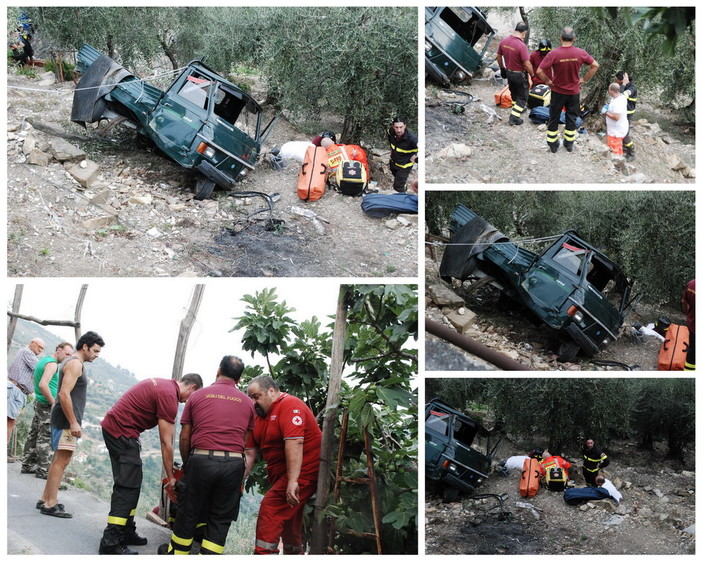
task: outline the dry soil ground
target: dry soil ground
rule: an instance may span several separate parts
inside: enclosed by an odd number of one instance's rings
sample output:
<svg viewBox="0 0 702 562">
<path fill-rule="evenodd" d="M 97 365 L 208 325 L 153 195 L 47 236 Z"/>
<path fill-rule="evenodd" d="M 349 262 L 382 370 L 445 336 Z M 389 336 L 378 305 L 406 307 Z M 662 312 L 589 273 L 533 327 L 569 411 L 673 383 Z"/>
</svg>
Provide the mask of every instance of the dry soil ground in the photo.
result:
<svg viewBox="0 0 702 562">
<path fill-rule="evenodd" d="M 463 92 L 473 97 L 444 91 L 427 81 L 426 94 L 426 182 L 456 184 L 479 183 L 501 183 L 560 184 L 566 187 L 572 184 L 595 183 L 619 184 L 632 183 L 695 183 L 694 171 L 686 177 L 695 166 L 695 127 L 677 123 L 669 112 L 655 105 L 654 96 L 641 92 L 641 101 L 637 107 L 637 119 L 633 121 L 632 136 L 635 144 L 636 158 L 628 167 L 619 162 L 620 168 L 615 168 L 612 158 L 606 149 L 606 141 L 596 130 L 601 123 L 599 117 L 587 122 L 583 134 L 578 135 L 574 151 L 570 154 L 562 148 L 553 155 L 546 145 L 546 125 L 533 125 L 526 116 L 522 126 L 507 125 L 510 110 L 496 107 L 493 94 L 499 89 L 492 79 L 473 79 L 472 84 L 454 88 L 458 92 Z M 465 144 L 472 154 L 460 158 L 444 157 L 440 152 L 453 144 Z M 480 105 L 498 114 L 492 119 Z M 464 111 L 455 113 L 458 106 Z"/>
<path fill-rule="evenodd" d="M 687 466 L 664 459 L 664 449 L 646 453 L 629 442 L 616 442 L 608 453 L 613 461 L 605 471 L 607 477 L 616 484 L 624 499 L 619 505 L 610 500 L 592 501 L 583 506 L 570 506 L 565 503 L 561 493 L 541 489 L 533 498 L 523 499 L 518 492 L 519 474 L 514 472 L 505 477 L 494 472 L 473 495 L 462 496 L 458 502 L 444 503 L 439 496 L 428 492 L 426 498 L 426 554 L 496 554 L 589 555 L 694 554 L 695 492 L 694 460 Z M 500 446 L 499 458 L 522 454 L 523 450 L 504 439 Z M 569 472 L 578 488 L 585 485 L 579 468 Z M 476 495 L 492 494 L 482 499 L 475 499 Z M 502 510 L 497 495 L 502 497 Z"/>
<path fill-rule="evenodd" d="M 10 71 L 8 75 L 7 191 L 8 205 L 8 273 L 12 276 L 268 276 L 417 277 L 417 215 L 372 219 L 360 209 L 361 200 L 330 192 L 317 202 L 304 203 L 295 194 L 299 164 L 293 162 L 281 171 L 274 171 L 265 158 L 236 191 L 257 191 L 276 196 L 273 213 L 255 213 L 268 208 L 262 197 L 238 198 L 218 189 L 213 200 L 193 200 L 193 178 L 187 171 L 155 151 L 138 146 L 130 129 L 114 128 L 107 139 L 96 139 L 94 128 L 87 134 L 69 121 L 73 84 L 39 86 L 37 81 Z M 48 143 L 60 136 L 84 150 L 101 167 L 98 182 L 83 190 L 54 159 L 47 166 L 27 163 L 27 140 L 48 153 Z M 267 143 L 268 149 L 291 140 L 309 139 L 281 118 Z M 391 176 L 385 171 L 380 153 L 372 174 L 381 192 L 392 193 Z M 325 231 L 321 234 L 310 219 L 295 213 L 294 207 L 310 210 L 327 222 L 317 222 Z"/>
</svg>

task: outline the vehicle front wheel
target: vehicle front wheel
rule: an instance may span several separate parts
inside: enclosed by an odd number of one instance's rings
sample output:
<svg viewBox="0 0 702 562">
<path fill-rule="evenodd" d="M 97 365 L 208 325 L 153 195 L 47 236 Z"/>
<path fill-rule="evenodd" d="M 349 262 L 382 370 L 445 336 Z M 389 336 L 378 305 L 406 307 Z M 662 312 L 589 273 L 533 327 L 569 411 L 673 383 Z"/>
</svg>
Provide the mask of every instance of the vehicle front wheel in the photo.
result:
<svg viewBox="0 0 702 562">
<path fill-rule="evenodd" d="M 209 198 L 212 194 L 216 185 L 213 181 L 207 178 L 203 177 L 199 177 L 196 181 L 195 186 L 195 200 L 203 200 Z"/>
<path fill-rule="evenodd" d="M 453 487 L 447 486 L 443 488 L 442 497 L 445 502 L 453 502 L 457 501 L 459 494 L 459 490 Z"/>
<path fill-rule="evenodd" d="M 558 355 L 558 360 L 562 362 L 574 362 L 580 350 L 579 345 L 575 341 L 571 340 L 564 340 L 560 342 L 557 353 Z"/>
</svg>

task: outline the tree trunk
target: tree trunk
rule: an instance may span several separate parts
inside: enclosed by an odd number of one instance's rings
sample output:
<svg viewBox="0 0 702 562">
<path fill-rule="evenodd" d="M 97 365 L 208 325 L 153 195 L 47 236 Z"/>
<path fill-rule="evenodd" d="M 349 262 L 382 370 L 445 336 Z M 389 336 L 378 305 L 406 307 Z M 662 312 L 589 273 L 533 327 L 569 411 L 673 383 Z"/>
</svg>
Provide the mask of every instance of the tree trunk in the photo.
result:
<svg viewBox="0 0 702 562">
<path fill-rule="evenodd" d="M 341 383 L 346 336 L 346 325 L 348 302 L 348 286 L 341 285 L 339 293 L 334 330 L 327 399 L 323 424 L 323 429 L 320 456 L 320 466 L 312 526 L 310 546 L 310 554 L 324 554 L 325 548 L 326 526 L 323 516 L 323 511 L 327 507 L 332 470 L 331 463 L 333 459 L 332 452 L 335 426 L 337 417 L 338 399 Z"/>
</svg>

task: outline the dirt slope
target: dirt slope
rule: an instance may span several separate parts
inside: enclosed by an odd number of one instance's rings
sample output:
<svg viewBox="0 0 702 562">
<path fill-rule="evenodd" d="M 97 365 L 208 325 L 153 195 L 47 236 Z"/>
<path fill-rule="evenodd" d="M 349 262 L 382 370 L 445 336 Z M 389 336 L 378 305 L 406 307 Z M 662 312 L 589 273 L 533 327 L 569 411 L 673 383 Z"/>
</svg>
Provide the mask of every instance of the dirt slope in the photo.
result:
<svg viewBox="0 0 702 562">
<path fill-rule="evenodd" d="M 524 113 L 524 125 L 511 127 L 507 124 L 510 110 L 496 107 L 493 94 L 499 89 L 493 79 L 473 79 L 473 84 L 454 88 L 471 96 L 444 91 L 427 81 L 425 98 L 426 112 L 426 183 L 506 183 L 561 184 L 605 183 L 612 184 L 641 183 L 694 183 L 695 152 L 694 130 L 672 122 L 670 113 L 658 107 L 646 92 L 641 93 L 637 111 L 637 119 L 633 121 L 632 136 L 635 144 L 636 158 L 628 167 L 622 161 L 615 168 L 611 155 L 606 149 L 606 139 L 599 134 L 597 125 L 602 126 L 600 117 L 586 124 L 583 134 L 578 135 L 574 151 L 570 154 L 562 148 L 552 155 L 546 144 L 546 125 L 533 125 Z M 470 150 L 470 156 L 446 157 L 441 152 L 453 144 L 465 144 Z M 480 105 L 498 114 L 492 117 Z"/>
<path fill-rule="evenodd" d="M 592 501 L 583 506 L 570 506 L 565 503 L 561 493 L 541 489 L 533 498 L 522 498 L 518 492 L 519 475 L 516 471 L 504 477 L 494 472 L 473 496 L 462 496 L 459 502 L 445 503 L 437 496 L 428 493 L 426 499 L 426 554 L 433 554 L 670 554 L 695 554 L 694 524 L 695 520 L 695 477 L 694 466 L 688 468 L 662 459 L 662 451 L 651 453 L 639 451 L 633 443 L 619 442 L 611 452 L 612 463 L 605 473 L 623 495 L 623 501 L 618 505 L 612 500 Z M 569 473 L 578 488 L 585 484 L 579 467 Z M 501 458 L 524 452 L 505 448 L 501 450 Z M 474 498 L 485 493 L 504 497 L 502 511 L 497 497 Z M 501 511 L 509 513 L 504 517 L 499 517 Z"/>
<path fill-rule="evenodd" d="M 299 164 L 293 162 L 281 171 L 275 171 L 264 159 L 236 191 L 257 191 L 276 196 L 272 215 L 262 197 L 238 198 L 218 190 L 213 201 L 193 200 L 193 175 L 153 150 L 136 145 L 133 133 L 124 128 L 114 128 L 105 140 L 90 138 L 69 120 L 73 86 L 69 84 L 40 86 L 38 81 L 9 72 L 7 84 L 32 90 L 11 89 L 8 96 L 7 169 L 8 220 L 8 273 L 12 276 L 310 276 L 413 277 L 417 275 L 417 215 L 372 219 L 362 212 L 359 199 L 328 192 L 320 201 L 305 204 L 295 194 Z M 85 190 L 81 187 L 54 158 L 46 166 L 27 163 L 32 148 L 49 155 L 49 145 L 62 136 L 100 166 L 98 181 Z M 282 118 L 266 144 L 269 149 L 291 140 L 308 140 Z M 377 153 L 373 174 L 381 193 L 392 193 L 391 177 L 383 165 L 385 145 Z M 315 222 L 294 212 L 295 207 L 311 210 L 324 220 Z"/>
</svg>

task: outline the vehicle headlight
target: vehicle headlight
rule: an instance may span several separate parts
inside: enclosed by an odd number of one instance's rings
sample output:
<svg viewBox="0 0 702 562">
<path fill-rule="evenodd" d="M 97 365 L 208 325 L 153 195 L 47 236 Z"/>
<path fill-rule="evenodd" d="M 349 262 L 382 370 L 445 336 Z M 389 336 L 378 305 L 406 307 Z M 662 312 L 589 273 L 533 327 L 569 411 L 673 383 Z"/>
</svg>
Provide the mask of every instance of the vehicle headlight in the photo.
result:
<svg viewBox="0 0 702 562">
<path fill-rule="evenodd" d="M 579 323 L 583 321 L 584 317 L 584 314 L 577 307 L 573 305 L 567 310 L 567 314 L 573 318 Z"/>
<path fill-rule="evenodd" d="M 197 148 L 197 152 L 203 155 L 209 159 L 213 159 L 215 157 L 216 153 L 215 149 L 203 142 L 201 142 Z"/>
<path fill-rule="evenodd" d="M 425 41 L 425 51 L 430 51 L 433 47 L 431 43 L 427 41 Z"/>
<path fill-rule="evenodd" d="M 466 80 L 467 76 L 468 75 L 464 72 L 459 70 L 455 72 L 453 76 L 454 80 L 458 82 L 462 82 Z"/>
</svg>

